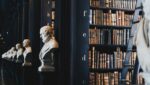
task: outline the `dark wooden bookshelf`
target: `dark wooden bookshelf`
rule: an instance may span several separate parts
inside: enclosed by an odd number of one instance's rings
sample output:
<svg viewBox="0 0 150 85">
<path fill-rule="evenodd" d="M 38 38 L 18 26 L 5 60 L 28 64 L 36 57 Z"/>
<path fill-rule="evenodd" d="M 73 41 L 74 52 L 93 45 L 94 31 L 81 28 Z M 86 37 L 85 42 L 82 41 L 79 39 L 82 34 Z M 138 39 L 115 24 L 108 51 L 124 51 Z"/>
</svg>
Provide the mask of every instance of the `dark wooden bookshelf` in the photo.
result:
<svg viewBox="0 0 150 85">
<path fill-rule="evenodd" d="M 135 11 L 135 5 L 136 0 L 126 0 L 128 1 L 122 0 L 88 0 L 90 1 L 90 5 L 89 7 L 90 11 L 89 32 L 89 64 L 89 85 L 102 85 L 104 84 L 99 84 L 99 82 L 104 80 L 105 82 L 104 75 L 102 79 L 103 80 L 98 80 L 99 78 L 97 80 L 97 76 L 99 76 L 111 73 L 114 75 L 115 75 L 115 71 L 119 75 L 116 81 L 118 83 L 110 84 L 113 85 L 119 85 L 119 82 L 120 77 L 123 66 L 124 67 L 123 63 L 125 58 L 129 37 L 131 33 L 131 29 L 132 25 L 131 25 L 133 17 L 133 15 Z M 135 62 L 136 54 L 136 46 L 133 46 L 132 51 L 132 55 L 130 61 L 128 72 L 129 72 L 127 79 L 127 80 L 131 80 L 132 75 L 133 71 L 133 66 Z M 92 80 L 95 83 L 91 83 Z M 120 5 L 123 4 L 125 6 L 122 6 Z M 117 4 L 115 3 L 121 3 L 121 4 Z M 110 81 L 108 80 L 107 80 L 108 82 Z M 131 5 L 133 6 L 128 6 Z M 114 65 L 109 65 L 112 64 Z"/>
</svg>

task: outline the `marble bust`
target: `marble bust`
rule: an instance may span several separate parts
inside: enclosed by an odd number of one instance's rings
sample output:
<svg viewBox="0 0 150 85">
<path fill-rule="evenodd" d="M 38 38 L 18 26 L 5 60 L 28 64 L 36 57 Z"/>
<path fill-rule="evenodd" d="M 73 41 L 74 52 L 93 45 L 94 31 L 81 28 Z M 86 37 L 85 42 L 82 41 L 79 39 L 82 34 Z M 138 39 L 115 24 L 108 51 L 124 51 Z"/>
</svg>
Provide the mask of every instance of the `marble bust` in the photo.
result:
<svg viewBox="0 0 150 85">
<path fill-rule="evenodd" d="M 2 58 L 5 58 L 3 59 L 7 58 L 8 54 L 8 51 L 2 54 Z"/>
<path fill-rule="evenodd" d="M 55 63 L 55 56 L 56 58 L 55 53 L 53 50 L 53 49 L 57 49 L 59 47 L 57 41 L 56 41 L 54 36 L 52 27 L 48 26 L 43 26 L 42 28 L 41 26 L 40 33 L 40 37 L 42 40 L 42 41 L 44 44 L 39 54 L 39 58 L 41 62 L 41 65 L 38 69 L 39 72 L 54 72 L 56 70 Z"/>
<path fill-rule="evenodd" d="M 8 59 L 9 60 L 13 60 L 15 58 L 16 54 L 16 52 L 15 47 L 11 47 L 11 49 L 10 49 L 6 52 L 3 54 L 2 53 L 2 58 Z"/>
<path fill-rule="evenodd" d="M 32 59 L 32 50 L 30 44 L 30 40 L 28 39 L 24 39 L 23 44 L 24 49 L 25 47 L 25 51 L 23 53 L 24 59 L 23 66 L 32 66 L 32 61 L 31 63 Z"/>
<path fill-rule="evenodd" d="M 16 46 L 17 51 L 16 60 L 17 63 L 22 63 L 23 61 L 23 49 L 20 43 L 17 43 Z"/>
<path fill-rule="evenodd" d="M 9 55 L 13 62 L 14 61 L 16 60 L 16 52 L 17 54 L 15 47 L 12 47 L 10 51 L 10 54 Z"/>
</svg>

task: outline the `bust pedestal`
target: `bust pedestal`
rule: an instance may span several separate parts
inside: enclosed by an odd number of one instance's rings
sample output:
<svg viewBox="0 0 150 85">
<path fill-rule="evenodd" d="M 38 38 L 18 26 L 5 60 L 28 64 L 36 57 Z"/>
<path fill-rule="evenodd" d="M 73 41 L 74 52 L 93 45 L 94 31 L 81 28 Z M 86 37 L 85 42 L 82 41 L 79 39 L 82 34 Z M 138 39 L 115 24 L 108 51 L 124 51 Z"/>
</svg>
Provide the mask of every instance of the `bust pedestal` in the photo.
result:
<svg viewBox="0 0 150 85">
<path fill-rule="evenodd" d="M 55 63 L 55 56 L 56 58 L 55 54 L 53 55 L 51 54 L 55 53 L 53 51 L 55 50 L 52 49 L 50 50 L 46 53 L 45 54 L 44 56 L 40 58 L 41 62 L 41 65 L 38 69 L 40 77 L 40 85 L 57 85 L 57 81 L 56 83 L 57 79 L 55 65 L 56 61 Z"/>
<path fill-rule="evenodd" d="M 24 57 L 24 63 L 22 64 L 23 72 L 23 85 L 34 85 L 33 79 L 34 81 L 33 68 L 31 60 L 32 62 L 32 53 L 27 53 Z"/>
<path fill-rule="evenodd" d="M 51 72 L 47 71 L 48 72 L 44 71 L 46 72 L 39 72 L 40 78 L 40 85 L 57 85 L 56 82 L 56 73 L 55 72 Z"/>
</svg>

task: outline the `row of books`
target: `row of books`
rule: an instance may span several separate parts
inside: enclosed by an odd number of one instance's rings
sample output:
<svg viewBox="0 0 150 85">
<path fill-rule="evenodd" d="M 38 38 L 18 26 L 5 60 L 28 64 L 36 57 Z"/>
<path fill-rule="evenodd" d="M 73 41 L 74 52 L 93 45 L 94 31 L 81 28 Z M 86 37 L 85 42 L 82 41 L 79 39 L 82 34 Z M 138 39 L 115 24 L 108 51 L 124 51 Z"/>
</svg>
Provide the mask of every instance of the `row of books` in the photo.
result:
<svg viewBox="0 0 150 85">
<path fill-rule="evenodd" d="M 55 21 L 55 11 L 52 11 L 51 14 L 51 20 L 52 18 L 51 25 L 53 29 L 55 24 L 55 23 L 54 19 Z"/>
<path fill-rule="evenodd" d="M 121 11 L 121 10 L 114 12 L 112 12 L 112 10 L 105 11 L 103 10 L 98 10 L 90 9 L 90 13 L 89 17 L 90 15 L 89 23 L 92 24 L 101 25 L 105 25 L 120 26 L 130 26 L 131 22 L 132 18 L 133 20 L 133 15 L 126 13 L 124 12 L 126 11 Z"/>
<path fill-rule="evenodd" d="M 89 80 L 90 78 L 89 82 L 89 85 L 121 85 L 119 83 L 121 75 L 121 72 L 115 71 L 114 72 L 102 73 L 97 73 L 91 72 L 89 75 Z M 126 80 L 131 81 L 132 77 L 132 71 L 129 71 L 127 74 Z M 140 76 L 139 75 L 137 79 L 138 81 L 137 85 L 143 85 L 143 78 Z M 131 85 L 128 81 L 127 84 L 127 85 Z"/>
<path fill-rule="evenodd" d="M 53 29 L 55 24 L 55 23 L 54 19 L 55 21 L 55 11 L 51 11 L 50 15 L 48 12 L 47 17 L 51 19 L 48 19 L 48 22 L 50 23 L 48 23 Z M 49 21 L 49 20 L 50 20 L 51 21 Z"/>
<path fill-rule="evenodd" d="M 51 15 L 50 15 L 52 20 L 56 19 L 55 18 L 55 11 L 51 11 Z"/>
<path fill-rule="evenodd" d="M 90 0 L 90 6 L 97 7 L 106 7 L 117 8 L 130 9 L 135 9 L 136 1 L 137 0 Z"/>
<path fill-rule="evenodd" d="M 55 8 L 55 4 L 56 0 L 51 0 L 51 7 L 54 9 Z M 50 2 L 47 3 L 50 4 Z"/>
<path fill-rule="evenodd" d="M 106 29 L 107 28 L 103 29 L 99 28 L 99 29 L 97 27 L 89 29 L 89 44 L 101 44 L 116 45 L 127 45 L 127 43 L 129 39 L 131 29 L 108 29 L 110 28 Z"/>
<path fill-rule="evenodd" d="M 55 4 L 56 0 L 50 0 L 52 1 L 47 1 L 47 6 L 49 10 L 47 12 L 47 16 L 46 14 L 47 18 L 47 22 L 49 22 L 47 24 L 51 26 L 53 27 L 51 28 L 54 28 L 54 24 L 55 16 Z"/>
<path fill-rule="evenodd" d="M 123 68 L 123 63 L 125 59 L 126 54 L 127 53 L 122 51 L 121 52 L 120 47 L 117 47 L 116 51 L 115 51 L 112 53 L 103 53 L 100 51 L 95 49 L 95 47 L 92 47 L 92 49 L 88 51 L 89 55 L 89 60 L 88 65 L 89 63 L 89 68 L 96 69 L 112 69 Z M 131 55 L 129 62 L 130 65 L 134 65 L 135 64 L 136 56 L 136 52 L 132 52 Z"/>
</svg>

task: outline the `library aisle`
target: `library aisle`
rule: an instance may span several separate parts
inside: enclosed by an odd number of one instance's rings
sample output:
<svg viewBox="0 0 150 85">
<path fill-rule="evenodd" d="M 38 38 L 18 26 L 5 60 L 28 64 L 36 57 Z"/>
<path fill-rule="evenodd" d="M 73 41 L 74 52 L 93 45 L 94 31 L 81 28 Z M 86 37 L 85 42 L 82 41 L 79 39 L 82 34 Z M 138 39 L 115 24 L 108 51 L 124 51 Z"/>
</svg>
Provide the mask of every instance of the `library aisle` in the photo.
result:
<svg viewBox="0 0 150 85">
<path fill-rule="evenodd" d="M 58 85 L 133 85 L 141 85 L 145 83 L 143 78 L 137 74 L 137 69 L 138 65 L 137 58 L 136 46 L 132 43 L 128 44 L 130 40 L 133 41 L 134 34 L 132 34 L 133 30 L 132 28 L 136 28 L 136 23 L 138 23 L 142 17 L 143 13 L 141 4 L 142 0 L 0 0 L 0 85 L 24 85 L 30 81 L 33 79 L 32 85 L 46 85 L 51 82 L 51 83 L 55 82 Z M 51 76 L 55 77 L 57 79 L 53 79 Z M 51 79 L 48 80 L 49 76 Z"/>
</svg>

